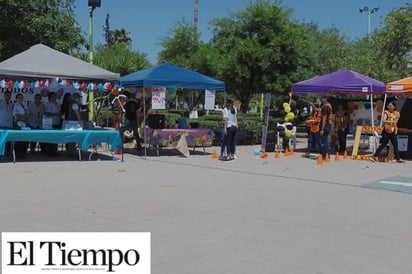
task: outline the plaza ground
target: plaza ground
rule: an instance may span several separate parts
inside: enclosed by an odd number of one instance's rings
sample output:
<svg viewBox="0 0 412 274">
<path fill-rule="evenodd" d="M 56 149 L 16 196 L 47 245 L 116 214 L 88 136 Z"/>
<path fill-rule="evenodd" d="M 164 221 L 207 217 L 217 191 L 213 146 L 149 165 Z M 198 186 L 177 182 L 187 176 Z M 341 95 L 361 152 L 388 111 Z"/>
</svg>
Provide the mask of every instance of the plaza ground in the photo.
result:
<svg viewBox="0 0 412 274">
<path fill-rule="evenodd" d="M 408 191 L 401 192 L 368 188 L 368 184 L 389 178 L 412 178 L 412 161 L 402 164 L 347 160 L 340 159 L 317 165 L 316 158 L 308 159 L 301 157 L 303 152 L 296 152 L 294 156 L 275 158 L 272 152 L 267 160 L 253 154 L 256 146 L 238 146 L 237 161 L 225 162 L 212 159 L 211 154 L 216 147 L 207 148 L 206 156 L 199 150 L 188 158 L 182 157 L 175 153 L 161 153 L 161 157 L 151 156 L 146 158 L 132 154 L 125 154 L 124 162 L 113 160 L 108 152 L 102 152 L 92 161 L 75 161 L 62 158 L 51 161 L 30 159 L 16 163 L 6 162 L 0 163 L 0 232 L 21 231 L 55 231 L 74 232 L 78 231 L 151 232 L 152 242 L 152 273 L 208 273 L 374 273 L 412 273 L 412 263 L 409 252 L 412 245 L 412 220 L 411 216 L 412 196 Z M 301 148 L 306 145 L 300 141 L 297 146 Z"/>
</svg>

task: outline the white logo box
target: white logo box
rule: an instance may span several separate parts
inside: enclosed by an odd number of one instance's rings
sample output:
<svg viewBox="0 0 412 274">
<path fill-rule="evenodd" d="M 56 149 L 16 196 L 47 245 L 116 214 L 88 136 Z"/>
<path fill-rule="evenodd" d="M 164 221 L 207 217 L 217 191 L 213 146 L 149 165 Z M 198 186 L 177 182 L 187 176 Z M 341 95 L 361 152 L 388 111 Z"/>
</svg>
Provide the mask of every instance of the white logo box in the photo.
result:
<svg viewBox="0 0 412 274">
<path fill-rule="evenodd" d="M 3 232 L 1 242 L 1 256 L 2 274 L 19 274 L 23 273 L 38 274 L 85 273 L 105 273 L 128 274 L 151 274 L 151 236 L 150 232 L 61 232 Z"/>
</svg>

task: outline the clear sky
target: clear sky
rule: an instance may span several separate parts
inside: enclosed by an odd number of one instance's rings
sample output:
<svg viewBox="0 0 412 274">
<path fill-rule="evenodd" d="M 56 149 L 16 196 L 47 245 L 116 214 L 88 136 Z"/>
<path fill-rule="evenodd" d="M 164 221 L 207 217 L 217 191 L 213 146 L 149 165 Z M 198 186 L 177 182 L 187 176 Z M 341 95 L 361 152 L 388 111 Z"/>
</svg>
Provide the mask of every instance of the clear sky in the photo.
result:
<svg viewBox="0 0 412 274">
<path fill-rule="evenodd" d="M 160 38 L 169 34 L 174 24 L 184 18 L 188 22 L 193 22 L 194 14 L 194 0 L 101 0 L 101 8 L 95 8 L 93 21 L 94 45 L 98 43 L 104 43 L 103 28 L 107 13 L 110 13 L 110 29 L 124 28 L 129 33 L 133 41 L 132 48 L 148 54 L 149 61 L 153 64 L 157 64 L 157 55 L 161 48 L 159 44 Z M 367 35 L 368 23 L 368 13 L 360 13 L 359 9 L 365 7 L 373 8 L 379 7 L 378 11 L 370 16 L 372 30 L 382 27 L 384 17 L 392 10 L 404 6 L 407 0 L 283 0 L 283 6 L 293 9 L 292 15 L 299 22 L 316 22 L 320 28 L 336 27 L 347 36 L 354 39 Z M 207 41 L 211 38 L 210 28 L 210 21 L 215 18 L 229 17 L 230 13 L 242 10 L 251 1 L 243 0 L 199 0 L 199 16 L 198 29 L 201 34 L 201 40 Z M 87 38 L 89 31 L 89 23 L 88 0 L 76 0 L 75 16 Z"/>
</svg>

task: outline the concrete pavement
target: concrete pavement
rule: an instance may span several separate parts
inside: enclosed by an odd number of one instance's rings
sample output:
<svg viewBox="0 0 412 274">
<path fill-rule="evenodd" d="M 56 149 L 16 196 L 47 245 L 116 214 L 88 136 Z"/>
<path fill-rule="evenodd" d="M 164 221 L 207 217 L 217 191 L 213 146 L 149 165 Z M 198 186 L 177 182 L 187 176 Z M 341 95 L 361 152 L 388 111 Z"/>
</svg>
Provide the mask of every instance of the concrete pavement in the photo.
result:
<svg viewBox="0 0 412 274">
<path fill-rule="evenodd" d="M 276 160 L 271 152 L 267 160 L 253 154 L 255 147 L 238 146 L 238 160 L 230 162 L 215 161 L 208 155 L 197 153 L 186 158 L 175 155 L 144 158 L 126 153 L 124 162 L 113 160 L 89 161 L 33 161 L 0 163 L 0 232 L 21 231 L 109 231 L 152 232 L 152 273 L 263 273 L 412 273 L 412 261 L 409 253 L 412 246 L 412 196 L 407 193 L 366 188 L 365 184 L 391 177 L 412 177 L 412 161 L 401 164 L 343 160 L 317 165 L 315 159 L 302 158 L 300 153 Z M 207 148 L 210 153 L 220 148 Z"/>
</svg>

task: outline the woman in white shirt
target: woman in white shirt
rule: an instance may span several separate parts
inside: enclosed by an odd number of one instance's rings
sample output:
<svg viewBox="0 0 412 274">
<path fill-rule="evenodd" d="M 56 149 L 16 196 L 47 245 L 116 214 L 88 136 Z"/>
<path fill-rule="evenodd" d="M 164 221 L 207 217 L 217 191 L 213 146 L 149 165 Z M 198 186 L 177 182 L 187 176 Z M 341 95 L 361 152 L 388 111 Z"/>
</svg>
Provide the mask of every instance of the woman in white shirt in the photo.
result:
<svg viewBox="0 0 412 274">
<path fill-rule="evenodd" d="M 23 95 L 21 94 L 17 94 L 15 98 L 16 100 L 16 102 L 13 107 L 12 113 L 16 127 L 18 128 L 25 127 L 26 125 L 27 114 L 26 108 L 24 105 L 23 99 Z"/>
<path fill-rule="evenodd" d="M 227 160 L 232 160 L 234 159 L 235 151 L 235 138 L 237 131 L 238 125 L 237 114 L 237 110 L 235 106 L 233 104 L 233 100 L 228 98 L 226 106 L 223 113 L 224 123 L 224 132 L 226 136 L 227 150 Z"/>
</svg>

